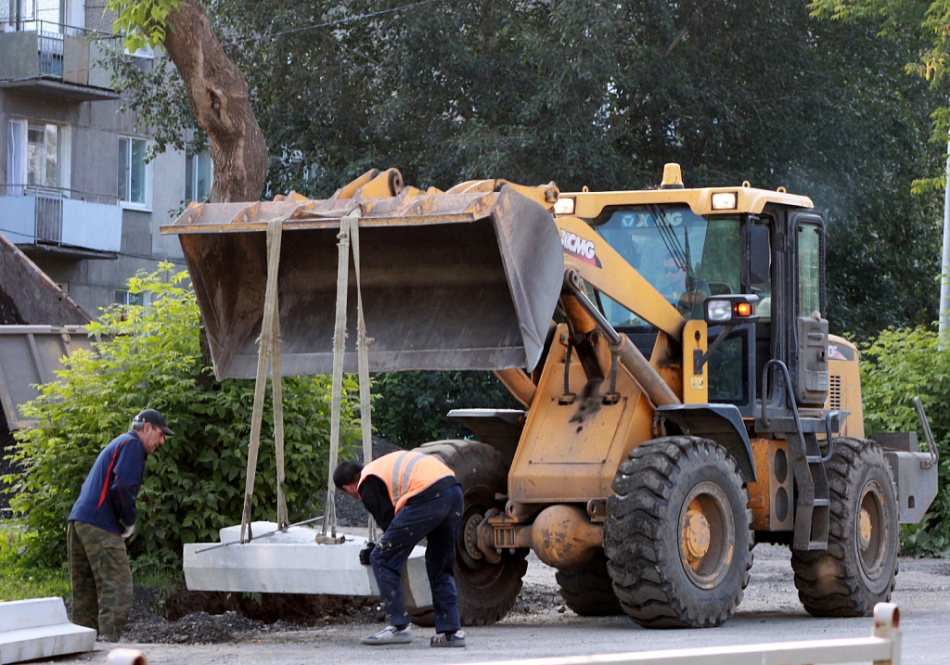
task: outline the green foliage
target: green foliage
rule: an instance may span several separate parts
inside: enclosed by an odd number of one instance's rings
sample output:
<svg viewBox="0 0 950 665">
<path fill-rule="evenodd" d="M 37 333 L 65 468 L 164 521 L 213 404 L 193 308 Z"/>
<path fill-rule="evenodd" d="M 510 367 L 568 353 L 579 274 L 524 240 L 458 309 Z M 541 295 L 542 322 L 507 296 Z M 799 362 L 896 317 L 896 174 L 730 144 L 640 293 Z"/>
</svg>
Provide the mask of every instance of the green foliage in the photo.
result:
<svg viewBox="0 0 950 665">
<path fill-rule="evenodd" d="M 168 15 L 181 6 L 183 0 L 107 0 L 104 10 L 115 12 L 118 16 L 113 25 L 113 34 L 124 34 L 123 44 L 129 52 L 134 52 L 147 46 L 154 47 L 163 42 L 168 28 Z"/>
<path fill-rule="evenodd" d="M 25 567 L 18 554 L 17 547 L 25 530 L 25 526 L 22 520 L 4 519 L 0 521 L 0 602 L 45 597 L 67 597 L 71 591 L 66 568 L 62 566 L 52 569 Z"/>
<path fill-rule="evenodd" d="M 449 410 L 457 408 L 521 408 L 492 373 L 469 371 L 439 372 L 410 371 L 406 372 L 379 374 L 375 377 L 374 390 L 373 425 L 380 436 L 404 448 L 412 448 L 429 441 L 447 438 L 464 438 L 472 435 L 468 428 L 446 417 Z"/>
<path fill-rule="evenodd" d="M 883 331 L 873 340 L 862 346 L 862 388 L 866 429 L 868 433 L 879 432 L 922 431 L 912 402 L 915 395 L 920 397 L 929 421 L 940 456 L 938 472 L 938 495 L 924 519 L 919 525 L 905 525 L 902 534 L 905 553 L 940 556 L 950 551 L 950 445 L 950 412 L 945 408 L 950 399 L 950 348 L 940 348 L 938 334 L 924 328 Z"/>
<path fill-rule="evenodd" d="M 204 4 L 227 53 L 247 77 L 255 110 L 270 147 L 269 196 L 295 190 L 311 196 L 325 196 L 370 168 L 399 167 L 407 183 L 444 188 L 470 178 L 503 178 L 532 185 L 554 181 L 564 190 L 653 187 L 665 162 L 680 162 L 688 185 L 750 184 L 767 188 L 784 187 L 811 197 L 817 208 L 829 211 L 828 316 L 834 332 L 847 331 L 864 340 L 882 328 L 926 324 L 936 318 L 937 298 L 933 280 L 939 270 L 939 196 L 921 181 L 916 198 L 910 191 L 915 178 L 942 170 L 942 146 L 927 143 L 932 110 L 942 103 L 941 93 L 904 70 L 920 46 L 915 38 L 896 33 L 886 40 L 871 22 L 818 21 L 799 0 L 655 3 L 570 0 L 548 3 L 507 0 L 479 3 L 445 0 L 420 10 L 392 11 L 392 4 L 373 0 L 334 3 L 209 0 Z M 152 104 L 160 107 L 148 124 L 179 129 L 191 113 L 168 97 L 173 76 L 137 77 L 130 70 L 130 104 L 142 113 Z"/>
<path fill-rule="evenodd" d="M 4 477 L 12 495 L 11 506 L 27 527 L 17 547 L 30 565 L 58 566 L 65 559 L 65 522 L 91 464 L 105 444 L 127 429 L 135 413 L 149 406 L 165 413 L 176 435 L 148 459 L 145 477 L 139 496 L 140 519 L 129 545 L 130 555 L 142 565 L 178 568 L 183 543 L 216 541 L 219 528 L 241 522 L 254 383 L 246 380 L 214 381 L 211 367 L 202 356 L 199 335 L 199 316 L 195 295 L 187 286 L 187 274 L 165 263 L 153 274 L 141 273 L 129 281 L 129 292 L 145 294 L 149 307 L 111 308 L 89 327 L 90 334 L 99 338 L 92 353 L 74 353 L 57 381 L 43 386 L 39 397 L 22 408 L 25 414 L 43 424 L 17 433 L 17 442 L 11 457 L 20 473 Z M 327 478 L 330 402 L 328 377 L 296 377 L 284 380 L 285 494 L 293 522 L 322 508 Z M 276 463 L 273 439 L 273 408 L 266 402 L 253 501 L 255 519 L 276 519 Z M 347 446 L 358 433 L 352 425 L 353 401 L 345 397 L 342 428 Z M 356 390 L 349 380 L 343 389 L 348 394 Z"/>
</svg>

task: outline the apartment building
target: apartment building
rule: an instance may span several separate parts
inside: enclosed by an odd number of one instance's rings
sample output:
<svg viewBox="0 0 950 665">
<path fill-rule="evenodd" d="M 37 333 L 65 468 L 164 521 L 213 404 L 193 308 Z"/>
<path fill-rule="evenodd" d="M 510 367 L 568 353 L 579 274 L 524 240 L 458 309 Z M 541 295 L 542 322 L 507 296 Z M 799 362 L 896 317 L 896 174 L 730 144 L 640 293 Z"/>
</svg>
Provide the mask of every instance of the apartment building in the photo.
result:
<svg viewBox="0 0 950 665">
<path fill-rule="evenodd" d="M 122 47 L 111 35 L 111 18 L 103 15 L 103 0 L 0 0 L 0 233 L 13 242 L 94 318 L 105 305 L 130 302 L 125 281 L 141 269 L 152 271 L 162 259 L 185 267 L 177 236 L 161 236 L 159 227 L 170 222 L 188 199 L 203 200 L 210 189 L 211 168 L 207 155 L 191 156 L 170 152 L 147 161 L 148 132 L 136 127 L 133 113 L 121 111 L 121 97 L 110 85 L 110 73 L 99 63 L 103 51 Z M 140 66 L 151 67 L 151 56 L 141 56 Z"/>
</svg>

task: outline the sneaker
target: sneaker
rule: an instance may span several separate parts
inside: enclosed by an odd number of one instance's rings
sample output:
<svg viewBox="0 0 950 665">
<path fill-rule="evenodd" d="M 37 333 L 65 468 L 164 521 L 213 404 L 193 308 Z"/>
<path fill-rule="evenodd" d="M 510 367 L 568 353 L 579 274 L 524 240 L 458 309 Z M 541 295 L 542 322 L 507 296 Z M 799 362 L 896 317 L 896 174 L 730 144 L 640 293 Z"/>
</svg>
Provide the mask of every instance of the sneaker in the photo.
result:
<svg viewBox="0 0 950 665">
<path fill-rule="evenodd" d="M 362 638 L 361 643 L 369 645 L 408 644 L 412 638 L 409 624 L 405 626 L 399 627 L 389 625 L 381 631 L 373 635 Z"/>
<path fill-rule="evenodd" d="M 430 647 L 465 647 L 466 643 L 464 633 L 463 631 L 454 631 L 450 632 L 438 633 L 430 639 Z"/>
</svg>

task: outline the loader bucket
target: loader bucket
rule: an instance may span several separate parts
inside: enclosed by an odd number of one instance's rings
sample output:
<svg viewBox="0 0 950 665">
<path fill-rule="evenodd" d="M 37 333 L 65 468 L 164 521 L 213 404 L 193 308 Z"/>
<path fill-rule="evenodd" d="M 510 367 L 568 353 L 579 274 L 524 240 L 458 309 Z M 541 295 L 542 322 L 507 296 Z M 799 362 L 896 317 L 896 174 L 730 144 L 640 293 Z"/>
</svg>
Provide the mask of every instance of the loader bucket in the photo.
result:
<svg viewBox="0 0 950 665">
<path fill-rule="evenodd" d="M 330 374 L 332 366 L 340 217 L 359 206 L 360 277 L 369 348 L 370 371 L 532 368 L 539 358 L 561 288 L 563 261 L 558 231 L 547 208 L 512 187 L 501 185 L 497 191 L 427 192 L 403 187 L 397 170 L 369 173 L 325 200 L 310 200 L 295 194 L 275 202 L 199 205 L 190 207 L 174 224 L 161 230 L 179 235 L 205 324 L 217 378 L 255 378 L 267 273 L 266 222 L 284 216 L 278 279 L 282 375 Z M 352 260 L 347 305 L 348 336 L 344 363 L 345 371 L 356 371 L 356 289 Z"/>
</svg>

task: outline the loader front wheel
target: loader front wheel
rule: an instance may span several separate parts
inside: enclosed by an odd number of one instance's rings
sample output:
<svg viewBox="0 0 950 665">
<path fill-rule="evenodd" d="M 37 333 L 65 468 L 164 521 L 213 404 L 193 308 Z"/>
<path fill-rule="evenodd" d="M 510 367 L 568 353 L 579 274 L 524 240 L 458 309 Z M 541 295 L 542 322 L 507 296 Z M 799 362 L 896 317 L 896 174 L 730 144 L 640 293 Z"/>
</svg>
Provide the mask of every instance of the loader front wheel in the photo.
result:
<svg viewBox="0 0 950 665">
<path fill-rule="evenodd" d="M 622 615 L 624 611 L 612 588 L 612 582 L 607 569 L 607 560 L 603 550 L 598 550 L 590 559 L 581 564 L 557 571 L 556 579 L 565 603 L 572 611 L 581 616 L 607 616 Z"/>
<path fill-rule="evenodd" d="M 607 499 L 608 516 L 605 526 L 605 551 L 614 591 L 626 613 L 634 622 L 649 628 L 700 628 L 721 625 L 735 612 L 749 580 L 753 546 L 748 494 L 734 459 L 717 442 L 693 437 L 675 436 L 646 441 L 621 463 L 613 483 L 614 494 Z"/>
<path fill-rule="evenodd" d="M 887 461 L 879 445 L 871 441 L 842 437 L 834 440 L 834 451 L 826 469 L 830 491 L 830 515 L 828 548 L 822 551 L 791 551 L 795 584 L 804 607 L 811 615 L 823 617 L 850 617 L 871 616 L 876 603 L 889 601 L 894 587 L 898 564 L 899 537 L 898 508 L 895 489 Z"/>
<path fill-rule="evenodd" d="M 490 509 L 504 510 L 504 502 L 496 497 L 507 494 L 507 467 L 501 454 L 493 447 L 479 442 L 460 440 L 444 440 L 423 444 L 418 450 L 438 457 L 454 470 L 463 492 L 465 503 L 463 518 L 457 535 L 455 574 L 460 620 L 463 625 L 485 625 L 492 624 L 504 618 L 513 606 L 522 587 L 522 578 L 527 568 L 527 550 L 503 551 L 499 563 L 490 563 L 478 548 L 474 538 L 477 526 Z"/>
</svg>

